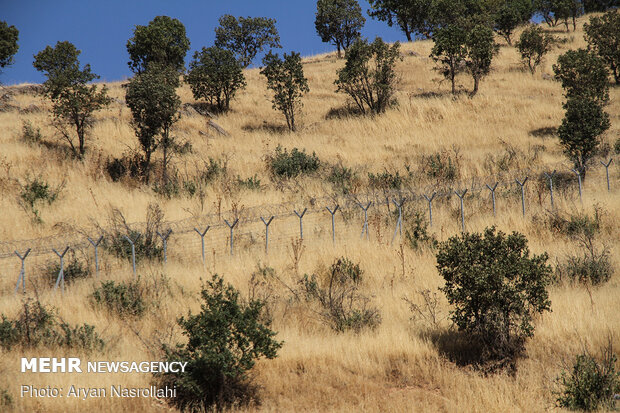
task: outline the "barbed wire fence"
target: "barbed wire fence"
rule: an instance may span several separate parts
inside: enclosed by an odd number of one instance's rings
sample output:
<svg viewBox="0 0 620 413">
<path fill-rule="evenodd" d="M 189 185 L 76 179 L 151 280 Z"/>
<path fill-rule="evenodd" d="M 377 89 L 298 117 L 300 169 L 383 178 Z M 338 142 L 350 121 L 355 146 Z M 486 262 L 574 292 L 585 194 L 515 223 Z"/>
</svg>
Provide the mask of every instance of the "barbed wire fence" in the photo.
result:
<svg viewBox="0 0 620 413">
<path fill-rule="evenodd" d="M 304 205 L 300 202 L 289 202 L 239 209 L 180 220 L 160 223 L 155 234 L 161 245 L 163 265 L 170 259 L 185 262 L 202 260 L 203 267 L 215 266 L 216 259 L 252 248 L 260 248 L 268 255 L 272 249 L 290 244 L 293 239 L 317 239 L 336 243 L 359 238 L 370 240 L 369 222 L 372 214 L 394 216 L 393 233 L 373 234 L 374 241 L 394 243 L 398 236 L 403 237 L 403 207 L 413 204 L 424 213 L 431 230 L 437 225 L 437 215 L 433 216 L 434 206 L 451 206 L 458 214 L 460 231 L 467 231 L 466 209 L 473 206 L 478 211 L 492 212 L 493 218 L 497 216 L 497 197 L 518 199 L 523 217 L 527 217 L 532 199 L 538 197 L 538 206 L 549 201 L 549 210 L 553 211 L 556 207 L 558 195 L 581 202 L 588 188 L 583 188 L 582 175 L 563 164 L 556 164 L 543 171 L 523 170 L 485 177 L 475 177 L 462 182 L 418 188 L 378 189 L 362 194 L 336 195 L 312 198 Z M 129 262 L 107 253 L 103 262 L 100 253 L 112 231 L 108 229 L 73 230 L 47 237 L 10 241 L 0 241 L 0 278 L 4 280 L 3 293 L 26 291 L 28 282 L 57 259 L 59 265 L 52 281 L 54 288 L 64 291 L 65 257 L 68 252 L 80 253 L 90 267 L 94 267 L 93 277 L 98 278 L 101 273 L 129 265 L 135 278 L 137 274 L 135 243 L 138 239 L 132 239 L 130 229 L 136 237 L 143 233 L 147 222 L 127 224 L 128 233 L 122 235 L 132 251 Z M 602 185 L 606 191 L 615 195 L 618 190 L 618 177 L 609 172 L 613 164 L 613 157 L 599 167 L 601 174 L 589 179 L 588 186 Z M 568 182 L 559 182 L 558 170 L 572 175 Z M 6 285 L 16 285 L 8 291 Z"/>
</svg>

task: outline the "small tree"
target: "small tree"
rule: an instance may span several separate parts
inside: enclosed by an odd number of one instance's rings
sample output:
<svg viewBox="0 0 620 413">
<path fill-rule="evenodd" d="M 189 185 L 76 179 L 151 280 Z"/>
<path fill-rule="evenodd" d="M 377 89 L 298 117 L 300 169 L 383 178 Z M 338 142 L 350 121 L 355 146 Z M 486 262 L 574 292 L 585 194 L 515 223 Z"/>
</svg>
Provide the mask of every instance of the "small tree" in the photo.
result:
<svg viewBox="0 0 620 413">
<path fill-rule="evenodd" d="M 483 25 L 475 25 L 467 34 L 465 46 L 467 52 L 465 63 L 474 80 L 474 85 L 471 96 L 473 96 L 478 92 L 480 79 L 489 74 L 493 57 L 498 51 L 498 45 L 495 43 L 493 31 L 487 26 Z"/>
<path fill-rule="evenodd" d="M 305 93 L 309 92 L 308 82 L 304 75 L 300 54 L 292 51 L 290 55 L 284 54 L 283 59 L 276 54 L 269 52 L 263 60 L 264 67 L 259 72 L 266 77 L 268 89 L 272 90 L 274 94 L 272 101 L 274 109 L 282 112 L 285 116 L 289 130 L 296 131 L 296 115 L 302 107 L 301 99 Z"/>
<path fill-rule="evenodd" d="M 430 16 L 432 0 L 369 0 L 368 4 L 372 7 L 368 12 L 369 16 L 373 17 L 380 21 L 385 21 L 391 27 L 396 24 L 404 33 L 408 41 L 412 41 L 415 34 L 419 34 L 427 38 L 431 38 L 431 27 Z"/>
<path fill-rule="evenodd" d="M 535 25 L 531 25 L 523 31 L 516 45 L 523 61 L 528 67 L 532 74 L 534 74 L 537 68 L 542 62 L 544 57 L 550 50 L 554 40 L 552 35 L 545 33 L 541 27 Z"/>
<path fill-rule="evenodd" d="M 170 66 L 161 66 L 157 64 L 150 64 L 147 70 L 135 76 L 128 85 L 126 93 L 126 102 L 132 113 L 135 132 L 143 151 L 142 168 L 142 173 L 147 183 L 149 182 L 151 160 L 152 154 L 161 143 L 164 153 L 164 184 L 167 183 L 167 166 L 169 158 L 169 149 L 172 144 L 170 130 L 172 126 L 178 119 L 178 111 L 180 107 L 180 99 L 176 93 L 176 88 L 178 84 L 178 72 Z"/>
<path fill-rule="evenodd" d="M 88 85 L 87 83 L 100 77 L 92 72 L 88 63 L 81 70 L 78 57 L 81 52 L 71 42 L 57 42 L 55 47 L 48 46 L 43 50 L 34 56 L 33 66 L 39 71 L 44 73 L 47 79 L 43 84 L 45 96 L 52 101 L 53 123 L 56 128 L 68 142 L 75 156 L 82 159 L 85 153 L 86 132 L 92 123 L 92 116 L 94 112 L 108 105 L 111 101 L 107 94 L 107 89 L 105 85 L 99 91 L 97 85 Z M 74 137 L 67 127 L 74 128 L 78 141 L 77 148 L 74 142 Z"/>
<path fill-rule="evenodd" d="M 2 69 L 12 64 L 14 55 L 16 54 L 19 48 L 18 43 L 19 30 L 14 26 L 10 26 L 4 21 L 0 21 L 0 74 Z"/>
<path fill-rule="evenodd" d="M 275 358 L 282 343 L 273 339 L 276 333 L 270 330 L 268 324 L 261 323 L 260 318 L 263 305 L 260 301 L 251 300 L 247 305 L 242 303 L 238 292 L 233 286 L 224 284 L 224 280 L 216 274 L 201 291 L 203 301 L 200 314 L 180 318 L 178 322 L 187 338 L 187 344 L 177 344 L 176 348 L 163 347 L 168 360 L 182 360 L 188 363 L 185 374 L 164 373 L 162 377 L 164 384 L 177 387 L 177 397 L 169 399 L 170 403 L 184 411 L 206 411 L 214 406 L 219 409 L 238 402 L 249 402 L 255 395 L 256 388 L 252 384 L 248 371 L 252 369 L 257 359 L 264 357 L 271 359 Z"/>
<path fill-rule="evenodd" d="M 247 68 L 252 62 L 258 53 L 262 51 L 267 47 L 276 48 L 280 48 L 280 38 L 277 30 L 275 26 L 276 20 L 262 17 L 250 18 L 239 17 L 238 19 L 231 15 L 225 15 L 219 18 L 220 26 L 215 29 L 215 46 L 232 51 L 236 56 L 240 64 L 243 68 Z"/>
<path fill-rule="evenodd" d="M 190 70 L 185 79 L 192 90 L 195 100 L 204 99 L 212 105 L 217 106 L 218 110 L 223 111 L 229 110 L 230 100 L 233 99 L 238 89 L 244 88 L 246 84 L 242 69 L 231 51 L 215 47 L 210 47 L 194 54 L 194 59 L 190 64 Z"/>
<path fill-rule="evenodd" d="M 526 238 L 517 232 L 507 235 L 493 227 L 485 230 L 484 234 L 476 233 L 465 233 L 441 243 L 436 257 L 438 271 L 445 281 L 445 286 L 441 288 L 451 305 L 455 307 L 451 314 L 452 321 L 457 325 L 459 330 L 465 332 L 473 342 L 479 345 L 482 351 L 482 361 L 501 361 L 508 364 L 523 351 L 525 339 L 532 336 L 534 331 L 532 320 L 535 314 L 550 310 L 550 303 L 546 289 L 550 281 L 551 267 L 546 264 L 548 258 L 547 254 L 530 256 Z"/>
<path fill-rule="evenodd" d="M 565 105 L 566 113 L 561 125 L 558 129 L 558 134 L 561 146 L 562 146 L 567 157 L 574 163 L 575 167 L 580 173 L 583 179 L 585 179 L 587 166 L 589 161 L 594 155 L 600 143 L 599 137 L 610 127 L 609 115 L 605 113 L 600 102 L 596 102 L 582 97 L 576 97 L 568 100 Z"/>
<path fill-rule="evenodd" d="M 366 40 L 359 40 L 351 46 L 347 54 L 347 60 L 344 67 L 338 71 L 338 77 L 335 83 L 337 87 L 337 92 L 343 92 L 349 95 L 364 114 L 368 111 L 376 114 L 384 112 L 393 99 L 398 79 L 395 69 L 396 60 L 401 59 L 399 51 L 401 45 L 397 42 L 391 47 L 378 36 L 371 44 Z"/>
<path fill-rule="evenodd" d="M 464 69 L 464 63 L 467 53 L 466 43 L 467 39 L 467 33 L 465 29 L 459 25 L 454 24 L 450 24 L 437 30 L 433 37 L 434 45 L 430 56 L 440 65 L 438 69 L 445 78 L 450 80 L 452 94 L 456 94 L 456 75 Z"/>
<path fill-rule="evenodd" d="M 336 47 L 340 58 L 342 49 L 346 51 L 353 42 L 360 37 L 360 32 L 365 22 L 365 18 L 362 16 L 360 4 L 355 0 L 318 0 L 315 24 L 316 30 L 323 42 L 332 42 Z"/>
<path fill-rule="evenodd" d="M 184 61 L 186 54 L 190 47 L 190 42 L 186 35 L 185 27 L 179 20 L 165 16 L 157 16 L 146 26 L 137 25 L 134 30 L 134 36 L 127 43 L 127 48 L 130 58 L 128 65 L 133 72 L 138 74 L 146 71 L 149 64 L 154 63 L 159 65 L 170 66 L 179 72 L 184 70 Z"/>
<path fill-rule="evenodd" d="M 494 30 L 500 35 L 505 38 L 508 44 L 512 45 L 511 37 L 515 29 L 519 26 L 526 23 L 531 19 L 533 12 L 532 0 L 504 0 L 499 6 L 494 17 Z"/>
<path fill-rule="evenodd" d="M 558 57 L 557 64 L 552 66 L 555 73 L 555 79 L 561 82 L 565 92 L 565 96 L 569 99 L 581 97 L 601 103 L 606 103 L 609 98 L 609 90 L 608 71 L 604 61 L 598 56 L 584 49 L 570 50 Z"/>
<path fill-rule="evenodd" d="M 608 65 L 612 73 L 617 84 L 620 84 L 620 12 L 614 10 L 606 13 L 602 16 L 594 16 L 590 18 L 590 22 L 584 25 L 585 37 L 590 48 L 594 50 Z"/>
</svg>

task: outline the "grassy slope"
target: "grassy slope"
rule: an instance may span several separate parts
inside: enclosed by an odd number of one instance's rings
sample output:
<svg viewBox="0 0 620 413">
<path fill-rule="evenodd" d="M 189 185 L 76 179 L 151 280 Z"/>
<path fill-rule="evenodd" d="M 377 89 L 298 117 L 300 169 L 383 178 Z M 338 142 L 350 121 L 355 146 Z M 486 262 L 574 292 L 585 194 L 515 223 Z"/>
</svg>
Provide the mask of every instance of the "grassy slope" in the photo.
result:
<svg viewBox="0 0 620 413">
<path fill-rule="evenodd" d="M 332 56 L 318 56 L 306 59 L 305 69 L 312 91 L 304 101 L 303 128 L 297 135 L 278 132 L 285 120 L 272 110 L 264 82 L 256 69 L 247 71 L 248 88 L 233 103 L 233 111 L 216 119 L 232 136 L 228 138 L 212 135 L 199 115 L 184 116 L 174 133 L 192 142 L 194 154 L 176 160 L 181 174 L 190 174 L 209 157 L 227 159 L 231 177 L 258 175 L 266 188 L 259 192 L 233 190 L 223 181 L 209 187 L 203 208 L 196 198 L 161 199 L 148 188 L 112 183 L 101 172 L 106 156 L 117 156 L 137 144 L 129 124 L 130 112 L 121 102 L 98 114 L 89 141 L 89 153 L 84 163 L 68 160 L 59 145 L 27 146 L 20 139 L 22 121 L 27 119 L 40 128 L 47 142 L 57 142 L 45 112 L 30 114 L 0 113 L 0 240 L 25 239 L 59 233 L 59 228 L 89 229 L 91 219 L 105 226 L 110 207 L 120 208 L 131 222 L 143 220 L 146 206 L 153 201 L 161 205 L 169 220 L 187 219 L 214 210 L 219 198 L 225 211 L 235 204 L 247 207 L 290 200 L 301 201 L 333 192 L 321 177 L 306 178 L 282 191 L 270 182 L 263 158 L 279 144 L 315 151 L 322 160 L 354 168 L 363 179 L 370 172 L 404 170 L 405 164 L 417 169 L 422 156 L 444 150 L 459 153 L 462 179 L 497 172 L 484 164 L 488 156 L 501 156 L 509 142 L 518 152 L 513 169 L 565 162 L 556 140 L 531 136 L 532 130 L 557 126 L 563 117 L 561 85 L 540 75 L 552 73 L 551 65 L 563 50 L 584 46 L 580 29 L 575 33 L 557 35 L 568 41 L 553 51 L 536 76 L 522 70 L 515 49 L 502 46 L 491 75 L 482 82 L 480 94 L 472 101 L 464 95 L 454 100 L 447 94 L 448 84 L 441 84 L 428 56 L 432 43 L 424 41 L 402 46 L 405 58 L 398 66 L 402 79 L 398 94 L 399 106 L 378 118 L 325 119 L 329 110 L 343 106 L 347 99 L 334 93 L 335 70 L 343 64 Z M 618 298 L 620 291 L 618 274 L 605 286 L 588 290 L 578 286 L 558 286 L 551 288 L 552 312 L 538 321 L 535 338 L 527 344 L 528 357 L 520 362 L 515 378 L 504 375 L 486 377 L 450 364 L 430 338 L 426 324 L 413 321 L 403 295 L 419 301 L 416 291 L 441 286 L 432 251 L 414 252 L 405 248 L 402 261 L 398 249 L 385 241 L 392 229 L 380 224 L 371 226 L 372 235 L 383 234 L 381 243 L 358 241 L 357 225 L 349 225 L 336 248 L 318 236 L 307 240 L 298 271 L 309 272 L 343 254 L 361 263 L 366 275 L 365 292 L 373 295 L 384 321 L 374 332 L 334 334 L 304 308 L 276 306 L 274 325 L 285 345 L 276 360 L 258 363 L 257 379 L 264 388 L 262 411 L 485 411 L 490 412 L 550 410 L 553 406 L 552 382 L 564 361 L 586 346 L 596 350 L 613 331 L 615 348 L 620 348 Z M 174 318 L 200 305 L 196 298 L 204 271 L 195 256 L 186 250 L 174 252 L 166 271 L 174 295 L 142 320 L 125 322 L 92 308 L 87 297 L 93 285 L 84 281 L 71 288 L 63 301 L 40 286 L 41 299 L 58 307 L 65 321 L 93 323 L 111 342 L 104 355 L 83 358 L 149 360 L 158 340 L 181 339 Z M 70 383 L 98 386 L 116 383 L 147 385 L 148 376 L 42 375 L 17 373 L 20 351 L 0 352 L 0 388 L 7 388 L 16 397 L 17 411 L 152 410 L 157 403 L 149 400 L 124 400 L 84 401 L 19 399 L 17 383 L 66 386 Z M 552 233 L 535 222 L 521 219 L 517 197 L 499 204 L 497 226 L 507 231 L 516 230 L 527 234 L 533 252 L 548 251 L 554 260 L 576 250 L 575 244 Z M 37 173 L 53 184 L 67 181 L 60 201 L 42 209 L 43 224 L 33 224 L 18 202 L 18 183 Z M 601 241 L 611 247 L 613 264 L 618 268 L 618 197 L 603 190 L 600 172 L 592 173 L 583 208 L 588 212 L 598 203 L 605 211 Z M 232 259 L 225 257 L 223 237 L 216 256 L 209 260 L 209 272 L 217 271 L 246 293 L 250 272 L 265 259 L 259 248 L 251 248 Z M 267 262 L 284 280 L 295 282 L 289 243 L 292 231 L 279 237 Z M 435 232 L 441 240 L 459 230 L 454 204 L 440 208 Z M 20 303 L 10 292 L 15 266 L 0 266 L 11 278 L 4 277 L 0 311 L 12 315 Z M 607 110 L 613 121 L 606 138 L 611 143 L 620 131 L 620 89 L 614 87 Z M 489 223 L 488 207 L 478 200 L 468 213 L 468 226 L 478 231 Z M 126 264 L 106 267 L 104 278 L 127 279 L 132 275 Z M 156 280 L 163 271 L 162 267 L 145 265 L 139 269 L 144 279 Z M 308 224 L 319 235 L 326 236 L 325 217 L 311 217 Z M 12 104 L 46 106 L 39 98 L 22 95 Z M 124 93 L 119 84 L 110 84 L 111 95 L 122 101 Z M 569 212 L 577 209 L 574 198 L 557 202 Z M 194 101 L 186 87 L 180 92 L 184 102 Z M 458 79 L 469 90 L 471 80 L 464 75 Z M 279 286 L 274 293 L 283 298 L 287 291 Z M 441 301 L 440 312 L 447 315 L 447 302 Z M 444 320 L 437 331 L 445 332 L 449 324 Z M 540 156 L 530 160 L 536 146 Z M 421 177 L 413 185 L 428 183 Z M 437 97 L 422 97 L 436 91 Z"/>
</svg>

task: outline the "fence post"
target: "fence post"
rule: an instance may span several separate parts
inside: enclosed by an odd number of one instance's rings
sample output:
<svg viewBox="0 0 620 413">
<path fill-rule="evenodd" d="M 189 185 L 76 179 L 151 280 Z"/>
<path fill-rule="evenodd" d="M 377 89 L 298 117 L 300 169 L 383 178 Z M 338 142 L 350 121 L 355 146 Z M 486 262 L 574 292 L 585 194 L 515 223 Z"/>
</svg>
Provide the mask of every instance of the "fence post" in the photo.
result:
<svg viewBox="0 0 620 413">
<path fill-rule="evenodd" d="M 167 241 L 172 232 L 173 232 L 172 229 L 168 229 L 168 231 L 164 234 L 162 234 L 158 231 L 156 231 L 157 235 L 162 239 L 163 247 L 164 259 L 164 263 L 167 263 Z"/>
<path fill-rule="evenodd" d="M 193 229 L 198 233 L 201 238 L 201 245 L 202 257 L 203 265 L 204 267 L 205 261 L 205 249 L 204 238 L 206 234 L 210 228 L 208 225 L 203 233 L 196 228 Z"/>
<path fill-rule="evenodd" d="M 609 167 L 614 159 L 612 158 L 611 157 L 607 164 L 601 161 L 600 161 L 603 166 L 604 166 L 606 170 L 606 174 L 607 186 L 608 192 L 610 192 L 610 184 L 609 171 Z"/>
<path fill-rule="evenodd" d="M 234 229 L 238 223 L 239 219 L 238 218 L 231 224 L 226 220 L 224 220 L 224 221 L 230 229 L 230 255 L 233 256 L 234 235 Z"/>
<path fill-rule="evenodd" d="M 364 211 L 364 222 L 360 238 L 363 238 L 365 232 L 366 233 L 366 237 L 367 241 L 369 239 L 368 226 L 368 210 L 372 204 L 372 202 L 368 202 L 367 206 L 365 208 L 361 203 L 357 202 L 358 206 Z"/>
<path fill-rule="evenodd" d="M 516 183 L 521 187 L 522 209 L 522 213 L 524 218 L 525 216 L 525 210 L 524 191 L 524 187 L 529 177 L 526 176 L 522 183 L 517 179 L 515 179 Z"/>
<path fill-rule="evenodd" d="M 300 239 L 303 239 L 303 218 L 307 211 L 307 208 L 304 208 L 303 212 L 300 215 L 295 209 L 294 212 L 298 217 L 300 222 Z"/>
<path fill-rule="evenodd" d="M 402 207 L 404 204 L 406 200 L 406 198 L 402 198 L 399 204 L 395 199 L 391 200 L 398 209 L 399 214 L 398 218 L 397 223 L 393 237 L 392 242 L 393 243 L 396 237 L 397 231 L 400 235 L 400 236 L 402 240 Z"/>
<path fill-rule="evenodd" d="M 434 199 L 436 195 L 436 191 L 435 193 L 434 191 L 430 198 L 425 194 L 423 195 L 426 200 L 427 200 L 429 207 L 429 215 L 430 227 L 434 226 L 433 225 L 432 206 L 432 202 Z"/>
<path fill-rule="evenodd" d="M 62 253 L 60 253 L 54 249 L 52 249 L 55 254 L 60 257 L 60 269 L 54 289 L 58 289 L 60 283 L 62 287 L 61 289 L 61 293 L 64 294 L 65 289 L 64 270 L 64 257 L 70 248 L 68 245 Z"/>
<path fill-rule="evenodd" d="M 274 216 L 271 216 L 269 220 L 267 221 L 261 216 L 260 218 L 264 224 L 265 226 L 265 254 L 268 254 L 269 232 L 269 226 L 274 218 Z"/>
<path fill-rule="evenodd" d="M 571 169 L 572 172 L 577 175 L 578 181 L 578 188 L 579 192 L 580 202 L 582 202 L 582 181 L 580 172 L 575 169 Z"/>
<path fill-rule="evenodd" d="M 499 182 L 496 182 L 492 188 L 490 185 L 486 184 L 486 187 L 491 191 L 492 201 L 493 212 L 493 216 L 496 217 L 496 204 L 495 191 L 497 187 Z"/>
<path fill-rule="evenodd" d="M 94 248 L 95 262 L 95 267 L 96 279 L 99 279 L 99 266 L 98 251 L 98 247 L 102 241 L 104 237 L 102 236 L 101 235 L 97 241 L 92 240 L 90 237 L 87 237 L 87 240 L 92 244 Z"/>
<path fill-rule="evenodd" d="M 339 205 L 337 203 L 336 205 L 333 210 L 333 211 L 328 207 L 325 208 L 330 212 L 332 220 L 332 236 L 334 246 L 335 244 L 335 214 L 338 210 L 339 209 Z"/>
<path fill-rule="evenodd" d="M 128 236 L 124 235 L 124 238 L 130 243 L 132 252 L 132 265 L 134 277 L 135 278 L 137 277 L 136 270 L 136 263 L 135 246 L 135 242 L 139 239 L 140 235 L 137 236 L 135 241 L 131 240 Z"/>
<path fill-rule="evenodd" d="M 23 256 L 21 255 L 16 251 L 14 251 L 15 255 L 16 255 L 20 258 L 21 262 L 21 267 L 19 275 L 15 289 L 15 293 L 17 293 L 19 289 L 20 281 L 22 284 L 23 294 L 27 293 L 26 292 L 25 284 L 25 261 L 27 257 L 31 251 L 30 247 L 24 254 Z"/>
<path fill-rule="evenodd" d="M 458 191 L 454 191 L 455 194 L 459 197 L 460 201 L 461 214 L 462 228 L 462 232 L 465 232 L 465 227 L 464 210 L 463 199 L 468 190 L 466 189 L 462 191 L 462 194 L 459 194 Z"/>
<path fill-rule="evenodd" d="M 554 209 L 554 205 L 553 186 L 553 178 L 556 174 L 557 171 L 555 169 L 550 175 L 546 172 L 544 172 L 544 175 L 548 178 L 549 182 L 550 194 L 551 208 L 553 212 Z"/>
</svg>

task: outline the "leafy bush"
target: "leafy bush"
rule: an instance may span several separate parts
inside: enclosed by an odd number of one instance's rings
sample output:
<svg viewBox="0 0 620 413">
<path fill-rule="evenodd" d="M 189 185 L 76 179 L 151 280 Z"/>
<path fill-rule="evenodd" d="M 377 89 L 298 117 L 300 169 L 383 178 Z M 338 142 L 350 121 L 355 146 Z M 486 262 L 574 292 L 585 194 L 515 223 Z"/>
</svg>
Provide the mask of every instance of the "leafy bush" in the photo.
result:
<svg viewBox="0 0 620 413">
<path fill-rule="evenodd" d="M 375 174 L 370 172 L 368 175 L 369 181 L 369 185 L 371 188 L 384 190 L 385 191 L 396 190 L 400 190 L 404 184 L 405 179 L 401 176 L 399 172 L 393 173 L 387 171 Z"/>
<path fill-rule="evenodd" d="M 357 175 L 352 168 L 348 168 L 342 165 L 333 165 L 330 172 L 327 177 L 327 181 L 333 184 L 336 189 L 340 192 L 345 195 L 350 194 L 354 189 L 358 182 Z"/>
<path fill-rule="evenodd" d="M 359 293 L 363 273 L 360 266 L 343 257 L 336 260 L 329 269 L 318 277 L 314 274 L 310 276 L 305 275 L 301 282 L 303 291 L 309 300 L 316 300 L 320 306 L 320 315 L 330 327 L 336 331 L 341 332 L 348 330 L 359 331 L 364 328 L 375 328 L 381 321 L 379 310 L 373 307 L 368 307 L 369 298 Z"/>
<path fill-rule="evenodd" d="M 614 150 L 615 154 L 620 154 L 620 138 L 617 138 L 614 144 Z"/>
<path fill-rule="evenodd" d="M 565 262 L 557 265 L 555 273 L 556 280 L 561 281 L 565 279 L 595 285 L 603 283 L 609 280 L 613 274 L 614 270 L 610 258 L 610 254 L 608 250 L 604 248 L 600 253 L 594 249 L 587 251 L 581 256 L 569 256 Z"/>
<path fill-rule="evenodd" d="M 127 153 L 118 158 L 114 157 L 107 160 L 106 165 L 106 171 L 108 175 L 113 182 L 119 182 L 125 177 L 130 177 L 134 179 L 140 178 L 143 174 L 143 166 L 142 157 L 137 153 Z"/>
<path fill-rule="evenodd" d="M 246 178 L 247 179 L 241 179 L 238 175 L 237 179 L 237 183 L 239 187 L 247 189 L 252 190 L 260 191 L 262 187 L 261 186 L 261 182 L 257 175 L 255 174 L 254 176 Z"/>
<path fill-rule="evenodd" d="M 428 223 L 426 215 L 418 209 L 410 207 L 410 204 L 406 204 L 403 209 L 403 226 L 405 239 L 410 248 L 416 250 L 426 246 L 433 248 L 437 246 L 438 243 L 435 237 L 428 232 Z"/>
<path fill-rule="evenodd" d="M 161 229 L 164 216 L 163 212 L 159 206 L 155 204 L 149 204 L 146 216 L 146 223 L 143 231 L 132 229 L 126 221 L 125 217 L 119 210 L 115 209 L 112 211 L 111 222 L 111 229 L 104 232 L 105 236 L 103 246 L 118 257 L 130 260 L 132 259 L 132 250 L 131 245 L 124 236 L 126 236 L 134 242 L 136 259 L 137 262 L 144 259 L 163 259 L 163 248 L 159 245 L 159 241 L 156 232 Z"/>
<path fill-rule="evenodd" d="M 455 181 L 459 176 L 459 168 L 458 157 L 453 158 L 448 152 L 444 151 L 440 152 L 437 152 L 430 155 L 423 155 L 421 161 L 421 172 L 430 178 L 449 183 Z"/>
<path fill-rule="evenodd" d="M 22 348 L 32 348 L 43 346 L 50 348 L 61 347 L 91 351 L 103 349 L 105 343 L 95 331 L 95 327 L 87 324 L 72 326 L 63 321 L 59 320 L 53 309 L 45 307 L 38 301 L 28 300 L 23 303 L 22 310 L 16 319 L 9 319 L 2 313 L 0 325 L 0 346 L 8 351 L 18 345 Z"/>
<path fill-rule="evenodd" d="M 76 257 L 74 252 L 70 251 L 65 257 L 64 268 L 64 277 L 65 283 L 70 284 L 78 280 L 88 278 L 91 273 L 90 269 L 80 260 Z M 58 259 L 53 261 L 49 262 L 45 270 L 45 274 L 52 285 L 56 283 L 60 270 L 60 264 Z"/>
<path fill-rule="evenodd" d="M 620 42 L 620 13 L 616 10 L 612 10 L 601 16 L 591 16 L 589 23 L 584 24 L 585 37 L 588 44 L 606 63 L 609 66 L 617 84 L 620 84 L 620 53 L 618 53 L 618 45 Z"/>
<path fill-rule="evenodd" d="M 105 307 L 108 311 L 116 313 L 121 316 L 127 315 L 139 317 L 143 315 L 146 309 L 146 303 L 143 297 L 144 293 L 143 289 L 139 281 L 124 282 L 116 283 L 113 281 L 106 281 L 101 283 L 101 286 L 95 289 L 91 295 L 92 300 L 98 305 Z"/>
<path fill-rule="evenodd" d="M 532 74 L 534 74 L 537 67 L 541 64 L 544 57 L 550 50 L 553 43 L 553 36 L 547 33 L 539 26 L 535 25 L 531 25 L 523 31 L 516 46 L 521 56 L 522 61 L 527 65 Z"/>
<path fill-rule="evenodd" d="M 399 50 L 401 45 L 397 42 L 391 46 L 385 42 L 378 36 L 371 44 L 366 40 L 359 39 L 347 50 L 345 66 L 337 72 L 338 77 L 335 82 L 338 92 L 346 93 L 363 113 L 370 112 L 376 114 L 382 113 L 393 103 L 398 77 L 395 70 L 396 59 L 402 59 Z"/>
<path fill-rule="evenodd" d="M 227 174 L 227 167 L 226 163 L 220 160 L 217 160 L 210 157 L 207 164 L 205 161 L 204 168 L 199 175 L 201 183 L 208 184 L 214 181 L 217 177 L 221 177 Z"/>
<path fill-rule="evenodd" d="M 570 50 L 558 57 L 557 64 L 553 65 L 553 69 L 555 73 L 555 79 L 561 82 L 567 99 L 580 98 L 602 104 L 608 101 L 609 97 L 609 93 L 608 70 L 603 59 L 591 51 L 584 49 Z"/>
<path fill-rule="evenodd" d="M 64 186 L 64 182 L 56 188 L 51 188 L 47 182 L 40 177 L 36 177 L 33 179 L 27 178 L 25 184 L 21 186 L 20 198 L 24 204 L 24 207 L 30 211 L 33 215 L 33 219 L 37 222 L 42 222 L 38 206 L 41 202 L 45 202 L 49 205 L 56 201 Z"/>
<path fill-rule="evenodd" d="M 22 138 L 26 143 L 31 144 L 37 144 L 41 142 L 42 137 L 41 133 L 40 128 L 35 128 L 30 121 L 24 121 L 22 127 Z"/>
<path fill-rule="evenodd" d="M 618 357 L 613 353 L 611 343 L 603 349 L 603 361 L 599 362 L 587 351 L 577 356 L 570 372 L 564 370 L 556 381 L 562 388 L 558 395 L 557 402 L 559 406 L 573 410 L 595 411 L 601 408 L 615 410 L 616 404 L 614 398 L 620 391 L 620 373 L 615 366 Z"/>
<path fill-rule="evenodd" d="M 247 305 L 240 302 L 239 293 L 232 285 L 225 284 L 221 277 L 215 274 L 201 291 L 203 302 L 200 314 L 179 318 L 178 322 L 188 340 L 186 344 L 178 344 L 173 348 L 164 345 L 163 349 L 168 360 L 180 360 L 188 362 L 185 374 L 181 375 L 170 373 L 162 374 L 159 378 L 165 385 L 177 387 L 177 398 L 168 399 L 170 403 L 181 410 L 202 411 L 212 408 L 221 409 L 236 403 L 248 403 L 256 398 L 256 388 L 248 374 L 258 358 L 265 357 L 272 360 L 283 343 L 274 340 L 275 333 L 259 320 L 263 305 L 260 301 L 251 300 Z"/>
<path fill-rule="evenodd" d="M 514 359 L 523 352 L 525 339 L 532 336 L 534 331 L 532 320 L 535 314 L 550 310 L 550 303 L 547 290 L 552 269 L 546 263 L 548 258 L 547 254 L 530 256 L 526 238 L 517 232 L 508 236 L 492 227 L 485 230 L 484 234 L 476 233 L 465 233 L 441 243 L 437 255 L 437 268 L 440 274 L 445 280 L 445 286 L 441 288 L 450 303 L 456 307 L 451 312 L 451 318 L 460 331 L 464 332 L 470 341 L 481 349 L 480 367 L 494 369 L 514 364 Z"/>
<path fill-rule="evenodd" d="M 278 145 L 273 155 L 268 158 L 268 163 L 272 172 L 276 177 L 285 178 L 291 178 L 296 177 L 301 174 L 308 174 L 317 171 L 320 165 L 320 161 L 314 152 L 310 155 L 306 154 L 304 150 L 300 151 L 294 147 L 290 153 L 285 149 Z"/>
</svg>

